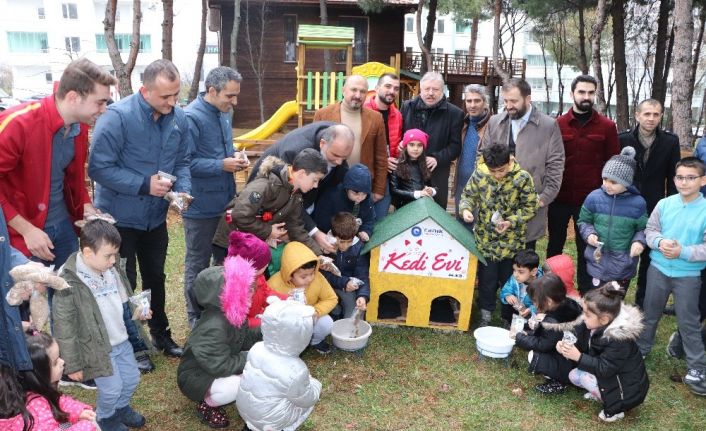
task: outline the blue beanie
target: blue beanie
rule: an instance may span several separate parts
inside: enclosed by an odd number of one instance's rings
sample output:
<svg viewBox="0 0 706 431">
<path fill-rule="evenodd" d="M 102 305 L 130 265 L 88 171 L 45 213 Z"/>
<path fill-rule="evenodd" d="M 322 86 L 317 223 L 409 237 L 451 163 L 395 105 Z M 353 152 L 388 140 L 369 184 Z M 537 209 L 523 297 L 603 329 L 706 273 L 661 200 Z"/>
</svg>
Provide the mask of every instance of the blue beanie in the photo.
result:
<svg viewBox="0 0 706 431">
<path fill-rule="evenodd" d="M 351 166 L 345 175 L 343 181 L 343 185 L 345 189 L 352 190 L 358 192 L 363 192 L 367 194 L 371 194 L 371 185 L 372 181 L 370 171 L 365 165 L 358 163 Z"/>
</svg>

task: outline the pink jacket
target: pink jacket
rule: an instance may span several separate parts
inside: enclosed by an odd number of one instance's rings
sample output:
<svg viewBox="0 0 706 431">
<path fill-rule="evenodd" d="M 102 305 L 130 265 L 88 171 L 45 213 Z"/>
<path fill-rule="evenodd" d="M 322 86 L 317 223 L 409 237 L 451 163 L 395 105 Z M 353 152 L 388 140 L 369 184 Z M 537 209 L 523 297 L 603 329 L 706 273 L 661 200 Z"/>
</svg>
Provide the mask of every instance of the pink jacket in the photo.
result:
<svg viewBox="0 0 706 431">
<path fill-rule="evenodd" d="M 34 419 L 33 431 L 61 431 L 60 424 L 54 419 L 49 402 L 43 397 L 33 393 L 28 393 L 26 406 L 28 411 Z M 66 395 L 61 395 L 59 402 L 60 408 L 68 414 L 68 420 L 72 425 L 66 429 L 74 431 L 93 431 L 97 430 L 95 422 L 77 419 L 84 410 L 92 410 L 92 407 L 76 400 Z M 22 431 L 23 427 L 23 420 L 21 414 L 11 418 L 5 419 L 0 419 L 0 429 L 7 431 Z"/>
</svg>

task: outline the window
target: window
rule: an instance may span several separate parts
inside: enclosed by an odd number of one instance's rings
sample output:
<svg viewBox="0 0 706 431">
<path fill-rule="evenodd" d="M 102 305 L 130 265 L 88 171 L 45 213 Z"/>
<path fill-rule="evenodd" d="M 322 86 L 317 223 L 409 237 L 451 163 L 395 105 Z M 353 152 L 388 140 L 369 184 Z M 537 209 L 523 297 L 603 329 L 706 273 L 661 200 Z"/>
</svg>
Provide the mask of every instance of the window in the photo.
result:
<svg viewBox="0 0 706 431">
<path fill-rule="evenodd" d="M 444 32 L 445 23 L 443 19 L 439 19 L 438 21 L 437 19 L 437 33 L 443 34 Z"/>
<path fill-rule="evenodd" d="M 62 12 L 63 18 L 68 19 L 77 19 L 77 7 L 76 3 L 63 3 L 62 6 Z"/>
<path fill-rule="evenodd" d="M 409 54 L 413 53 L 413 48 L 411 47 L 405 47 L 405 52 Z"/>
<path fill-rule="evenodd" d="M 76 53 L 80 52 L 80 38 L 78 37 L 65 37 L 65 46 L 67 51 L 72 52 L 76 52 Z"/>
<path fill-rule="evenodd" d="M 527 55 L 527 65 L 530 66 L 544 66 L 544 60 L 542 55 Z M 554 64 L 553 60 L 551 56 L 552 55 L 547 54 L 546 59 L 547 66 L 553 66 Z"/>
<path fill-rule="evenodd" d="M 144 72 L 140 72 L 139 77 L 140 82 L 144 82 Z"/>
<path fill-rule="evenodd" d="M 432 48 L 431 51 L 432 54 L 437 54 L 441 55 L 445 53 L 444 52 L 443 48 Z"/>
<path fill-rule="evenodd" d="M 468 50 L 455 50 L 454 54 L 457 56 L 463 56 L 468 55 Z"/>
<path fill-rule="evenodd" d="M 115 34 L 115 40 L 120 52 L 129 52 L 132 35 L 130 34 Z M 106 40 L 104 34 L 96 34 L 96 51 L 100 53 L 107 53 L 108 51 Z M 140 52 L 151 52 L 151 35 L 140 35 Z"/>
<path fill-rule="evenodd" d="M 406 32 L 413 32 L 414 30 L 414 18 L 412 17 L 407 17 L 406 20 Z"/>
<path fill-rule="evenodd" d="M 340 17 L 338 25 L 344 27 L 354 27 L 354 37 L 353 58 L 351 62 L 361 64 L 368 61 L 368 17 Z M 337 60 L 339 62 L 345 62 L 345 51 L 338 51 Z"/>
<path fill-rule="evenodd" d="M 531 85 L 532 90 L 540 90 L 545 91 L 547 87 L 551 90 L 553 82 L 552 79 L 548 79 L 546 83 L 545 82 L 544 78 L 527 78 L 527 83 Z"/>
<path fill-rule="evenodd" d="M 287 62 L 296 62 L 297 58 L 296 40 L 297 34 L 297 15 L 284 15 L 284 35 L 285 41 L 284 52 L 285 50 L 284 61 Z"/>
<path fill-rule="evenodd" d="M 47 72 L 46 74 L 45 72 L 45 79 L 47 83 L 53 83 L 53 76 L 51 72 Z"/>
<path fill-rule="evenodd" d="M 45 19 L 45 12 L 44 7 L 38 7 L 37 10 L 38 15 L 38 19 Z"/>
<path fill-rule="evenodd" d="M 461 22 L 456 22 L 455 25 L 456 29 L 456 33 L 468 34 L 471 32 L 471 28 L 472 22 L 469 20 L 464 20 Z"/>
<path fill-rule="evenodd" d="M 219 52 L 219 50 L 218 45 L 209 44 L 211 45 L 206 45 L 205 52 L 207 54 L 218 54 Z"/>
<path fill-rule="evenodd" d="M 7 32 L 9 52 L 14 53 L 46 53 L 48 50 L 48 42 L 47 33 L 19 32 Z"/>
</svg>

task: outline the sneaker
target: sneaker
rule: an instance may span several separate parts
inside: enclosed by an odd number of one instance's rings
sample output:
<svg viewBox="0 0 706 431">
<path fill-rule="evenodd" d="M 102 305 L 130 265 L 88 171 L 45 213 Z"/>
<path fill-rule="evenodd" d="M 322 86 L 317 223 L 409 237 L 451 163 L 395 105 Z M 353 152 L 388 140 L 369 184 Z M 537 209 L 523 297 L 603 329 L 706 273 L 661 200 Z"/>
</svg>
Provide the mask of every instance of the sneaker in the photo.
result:
<svg viewBox="0 0 706 431">
<path fill-rule="evenodd" d="M 319 343 L 315 345 L 311 345 L 319 354 L 326 355 L 330 353 L 331 352 L 331 348 L 329 344 L 324 340 Z"/>
<path fill-rule="evenodd" d="M 221 407 L 210 407 L 204 400 L 198 404 L 196 413 L 199 418 L 211 428 L 215 428 L 215 429 L 228 427 L 230 423 L 226 411 Z"/>
<path fill-rule="evenodd" d="M 624 418 L 625 416 L 624 412 L 617 413 L 613 415 L 609 415 L 604 412 L 604 410 L 601 410 L 598 416 L 599 419 L 605 422 L 615 422 Z"/>
<path fill-rule="evenodd" d="M 149 356 L 146 352 L 140 352 L 135 354 L 135 358 L 139 369 L 142 374 L 146 374 L 152 372 L 155 368 L 155 364 L 151 360 Z"/>
<path fill-rule="evenodd" d="M 602 399 L 598 398 L 590 392 L 586 392 L 583 396 L 584 399 L 587 400 L 600 402 L 601 400 Z"/>
<path fill-rule="evenodd" d="M 551 379 L 547 379 L 546 383 L 539 384 L 535 386 L 535 390 L 540 393 L 544 395 L 549 395 L 558 394 L 564 392 L 567 386 L 561 382 Z"/>
<path fill-rule="evenodd" d="M 479 327 L 484 327 L 489 325 L 491 321 L 492 315 L 491 311 L 487 310 L 481 309 L 481 318 L 479 323 Z"/>
<path fill-rule="evenodd" d="M 671 335 L 666 349 L 669 356 L 678 359 L 683 359 L 685 355 L 683 347 L 682 339 L 678 331 L 674 331 Z"/>
<path fill-rule="evenodd" d="M 694 369 L 688 369 L 687 373 L 683 380 L 686 385 L 688 386 L 692 393 L 702 396 L 706 396 L 706 376 L 703 371 L 701 371 Z"/>
<path fill-rule="evenodd" d="M 57 385 L 67 387 L 72 386 L 76 386 L 88 390 L 97 390 L 97 387 L 93 379 L 86 380 L 82 382 L 73 380 L 67 375 L 63 375 Z"/>
</svg>

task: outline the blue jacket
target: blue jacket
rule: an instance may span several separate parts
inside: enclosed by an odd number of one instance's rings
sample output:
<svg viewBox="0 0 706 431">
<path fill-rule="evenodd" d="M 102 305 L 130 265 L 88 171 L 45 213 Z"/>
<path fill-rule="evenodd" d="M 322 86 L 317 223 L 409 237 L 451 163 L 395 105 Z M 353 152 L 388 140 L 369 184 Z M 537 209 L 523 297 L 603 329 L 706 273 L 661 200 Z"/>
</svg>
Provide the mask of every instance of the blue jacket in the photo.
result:
<svg viewBox="0 0 706 431">
<path fill-rule="evenodd" d="M 0 300 L 1 304 L 0 309 L 0 364 L 8 366 L 16 370 L 31 370 L 33 366 L 27 350 L 18 307 L 9 305 L 5 299 L 8 292 L 14 283 L 8 271 L 15 266 L 28 262 L 25 256 L 11 246 L 3 211 L 0 206 Z"/>
<path fill-rule="evenodd" d="M 368 302 L 370 297 L 369 266 L 369 258 L 370 254 L 361 255 L 360 253 L 365 244 L 361 241 L 355 238 L 352 246 L 344 252 L 338 251 L 334 258 L 334 262 L 341 272 L 342 275 L 339 277 L 327 271 L 320 271 L 332 287 L 337 290 L 344 290 L 350 278 L 355 277 L 365 283 L 357 290 L 357 297 L 364 297 Z"/>
<path fill-rule="evenodd" d="M 117 226 L 142 230 L 152 230 L 166 221 L 168 203 L 165 199 L 149 195 L 149 178 L 160 171 L 177 176 L 172 191 L 191 193 L 191 180 L 188 151 L 190 138 L 186 116 L 181 108 L 175 107 L 168 115 L 162 115 L 154 122 L 152 115 L 153 109 L 144 99 L 139 92 L 112 104 L 97 121 L 93 134 L 89 159 L 88 174 L 96 183 L 94 206 L 111 214 L 117 221 Z"/>
<path fill-rule="evenodd" d="M 190 166 L 192 187 L 191 188 L 194 200 L 182 217 L 197 219 L 218 217 L 222 215 L 227 205 L 235 195 L 235 184 L 234 175 L 223 170 L 223 159 L 234 155 L 234 149 L 232 139 L 231 115 L 220 111 L 214 106 L 206 101 L 202 94 L 184 109 L 189 124 L 190 140 L 191 145 L 189 149 L 191 162 Z"/>
<path fill-rule="evenodd" d="M 337 187 L 324 190 L 319 197 L 319 202 L 316 206 L 314 211 L 311 215 L 317 227 L 323 232 L 328 232 L 331 228 L 331 220 L 333 216 L 340 212 L 350 212 L 356 217 L 361 219 L 362 223 L 358 232 L 366 232 L 370 237 L 372 235 L 376 219 L 373 204 L 369 194 L 360 204 L 356 204 L 347 197 L 347 189 L 341 183 Z"/>
<path fill-rule="evenodd" d="M 499 297 L 502 304 L 508 304 L 505 297 L 512 295 L 521 300 L 523 305 L 530 309 L 534 315 L 537 311 L 535 306 L 534 306 L 530 297 L 527 293 L 527 285 L 523 283 L 520 283 L 511 275 L 500 291 Z M 536 278 L 540 278 L 544 275 L 541 267 L 539 267 L 537 273 Z"/>
</svg>

